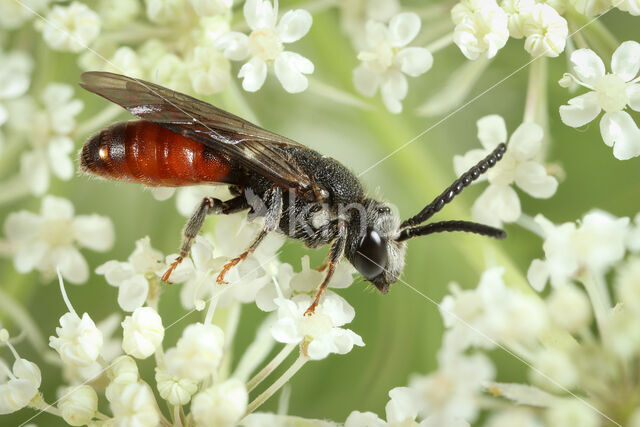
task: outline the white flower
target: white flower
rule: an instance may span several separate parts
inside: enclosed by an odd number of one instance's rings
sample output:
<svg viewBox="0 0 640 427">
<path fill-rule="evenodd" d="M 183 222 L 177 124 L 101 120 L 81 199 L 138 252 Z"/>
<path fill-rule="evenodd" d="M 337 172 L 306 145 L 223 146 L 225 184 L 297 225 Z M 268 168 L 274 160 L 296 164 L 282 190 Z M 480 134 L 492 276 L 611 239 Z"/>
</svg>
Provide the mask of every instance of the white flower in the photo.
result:
<svg viewBox="0 0 640 427">
<path fill-rule="evenodd" d="M 139 372 L 135 360 L 129 356 L 124 355 L 117 358 L 112 362 L 108 371 L 108 375 L 111 380 L 111 384 L 126 385 L 131 383 L 135 383 L 139 381 Z"/>
<path fill-rule="evenodd" d="M 276 76 L 286 91 L 292 93 L 304 92 L 308 85 L 308 81 L 304 74 L 311 74 L 314 70 L 313 63 L 299 54 L 284 50 L 284 44 L 292 43 L 302 38 L 310 29 L 312 22 L 312 15 L 304 10 L 300 9 L 289 11 L 283 15 L 276 25 L 278 9 L 273 7 L 270 1 L 262 0 L 246 0 L 244 7 L 244 14 L 247 22 L 252 31 L 249 36 L 236 32 L 231 32 L 224 35 L 215 43 L 215 47 L 224 51 L 224 55 L 231 60 L 238 61 L 251 57 L 240 69 L 238 77 L 243 78 L 243 87 L 246 91 L 255 92 L 262 87 L 266 78 L 268 66 L 273 66 Z"/>
<path fill-rule="evenodd" d="M 599 413 L 593 408 L 585 404 L 582 400 L 576 399 L 566 399 L 553 406 L 547 412 L 546 420 L 549 426 L 553 426 L 574 425 L 584 427 L 596 427 L 600 425 L 601 418 Z"/>
<path fill-rule="evenodd" d="M 9 378 L 7 382 L 0 384 L 0 415 L 12 413 L 26 406 L 37 393 L 41 383 L 41 375 L 38 366 L 26 359 L 18 358 L 14 363 L 11 372 L 1 359 L 0 362 L 0 369 L 4 370 L 3 375 L 6 374 Z"/>
<path fill-rule="evenodd" d="M 35 16 L 34 12 L 41 13 L 43 9 L 45 9 L 48 4 L 49 0 L 22 0 L 19 2 L 15 0 L 0 0 L 0 28 L 7 30 L 13 30 L 21 27 Z"/>
<path fill-rule="evenodd" d="M 0 100 L 14 99 L 23 95 L 29 87 L 31 78 L 31 73 L 33 69 L 33 60 L 27 53 L 20 51 L 13 51 L 5 53 L 0 52 L 0 63 L 2 63 L 2 67 L 0 67 Z"/>
<path fill-rule="evenodd" d="M 555 57 L 564 51 L 565 46 L 568 35 L 568 26 L 567 22 L 554 8 L 547 4 L 543 3 L 534 4 L 529 10 L 523 29 L 523 34 L 526 38 L 525 43 L 525 50 L 535 57 L 544 56 Z"/>
<path fill-rule="evenodd" d="M 116 29 L 121 28 L 135 19 L 140 12 L 140 2 L 136 0 L 100 0 L 98 4 L 97 11 L 102 20 L 103 27 L 107 29 Z"/>
<path fill-rule="evenodd" d="M 158 392 L 162 398 L 168 401 L 172 405 L 186 405 L 191 400 L 191 396 L 198 390 L 198 383 L 195 381 L 170 375 L 168 372 L 159 368 L 156 368 L 156 376 L 155 374 Z"/>
<path fill-rule="evenodd" d="M 68 200 L 51 196 L 43 197 L 40 215 L 25 211 L 10 213 L 4 224 L 5 233 L 14 250 L 13 262 L 17 271 L 25 273 L 35 269 L 49 276 L 53 276 L 56 266 L 58 266 L 64 278 L 74 284 L 85 283 L 89 276 L 88 264 L 75 246 L 85 247 L 97 251 L 103 252 L 111 248 L 114 242 L 114 232 L 112 223 L 108 218 L 96 215 L 83 215 L 74 217 L 74 207 Z"/>
<path fill-rule="evenodd" d="M 621 10 L 629 13 L 634 16 L 640 16 L 640 0 L 617 0 L 614 2 L 614 6 Z"/>
<path fill-rule="evenodd" d="M 521 216 L 521 204 L 516 192 L 510 184 L 515 184 L 531 196 L 538 198 L 549 198 L 555 193 L 558 183 L 556 179 L 548 174 L 543 164 L 535 160 L 539 156 L 542 146 L 543 130 L 539 125 L 532 123 L 522 123 L 510 137 L 507 150 L 502 160 L 489 170 L 485 177 L 481 177 L 480 181 L 488 179 L 490 185 L 475 202 L 472 209 L 474 219 L 480 222 L 496 226 L 500 226 L 502 222 L 514 222 Z M 472 150 L 464 155 L 454 157 L 454 168 L 458 176 L 462 174 L 478 161 L 488 155 L 498 144 L 506 141 L 507 133 L 504 119 L 496 114 L 481 118 L 477 123 L 478 129 L 478 136 L 484 148 Z"/>
<path fill-rule="evenodd" d="M 9 347 L 15 358 L 12 370 L 11 371 L 1 358 L 0 361 L 0 415 L 8 414 L 19 410 L 28 405 L 32 398 L 36 396 L 41 383 L 41 372 L 37 365 L 25 359 L 21 358 L 9 340 L 9 335 L 7 329 L 0 329 L 0 343 Z"/>
<path fill-rule="evenodd" d="M 151 247 L 149 237 L 144 237 L 136 242 L 136 248 L 129 257 L 128 262 L 109 261 L 96 269 L 96 273 L 104 275 L 108 284 L 118 287 L 118 303 L 123 310 L 128 311 L 133 311 L 137 308 L 143 305 L 147 298 L 149 290 L 149 279 L 157 280 L 158 276 L 163 274 L 166 265 L 162 262 L 162 254 Z"/>
<path fill-rule="evenodd" d="M 96 414 L 98 403 L 98 398 L 94 389 L 88 385 L 81 385 L 77 386 L 73 386 L 65 392 L 63 398 L 59 400 L 58 407 L 64 420 L 69 424 L 73 426 L 80 426 L 88 424 Z"/>
<path fill-rule="evenodd" d="M 493 268 L 484 272 L 477 287 L 470 290 L 461 290 L 454 284 L 451 290 L 452 294 L 445 297 L 440 305 L 440 309 L 447 331 L 445 339 L 449 347 L 456 349 L 463 350 L 471 346 L 494 348 L 497 342 L 508 342 L 515 340 L 522 342 L 535 342 L 539 335 L 546 327 L 547 319 L 544 305 L 536 298 L 506 286 L 502 278 L 503 268 Z"/>
<path fill-rule="evenodd" d="M 50 346 L 59 353 L 63 363 L 68 364 L 73 366 L 84 367 L 88 366 L 95 362 L 100 354 L 103 342 L 103 337 L 101 332 L 87 313 L 84 313 L 81 318 L 74 312 L 66 312 L 60 319 L 60 327 L 55 328 L 57 336 L 50 336 Z"/>
<path fill-rule="evenodd" d="M 152 21 L 162 24 L 174 21 L 178 21 L 183 17 L 186 10 L 186 2 L 183 0 L 145 0 L 147 17 Z"/>
<path fill-rule="evenodd" d="M 366 48 L 366 23 L 371 20 L 379 22 L 386 22 L 394 16 L 398 14 L 401 8 L 399 0 L 344 0 L 339 3 L 340 9 L 340 26 L 343 31 L 351 37 L 353 43 L 357 50 L 361 50 Z"/>
<path fill-rule="evenodd" d="M 121 73 L 126 72 L 126 75 L 135 78 L 144 78 L 144 71 L 138 54 L 131 48 L 127 46 L 122 46 L 117 49 L 107 64 L 106 71 L 117 73 Z"/>
<path fill-rule="evenodd" d="M 445 344 L 438 354 L 439 369 L 426 376 L 415 377 L 410 382 L 410 388 L 417 397 L 419 404 L 419 412 L 428 417 L 433 426 L 444 425 L 450 425 L 447 420 L 460 419 L 470 421 L 475 419 L 480 408 L 478 400 L 484 383 L 493 379 L 495 375 L 495 369 L 489 359 L 482 354 L 464 355 L 447 349 Z"/>
<path fill-rule="evenodd" d="M 232 378 L 222 383 L 214 385 L 199 393 L 194 397 L 191 408 L 194 419 L 199 426 L 224 427 L 229 427 L 237 425 L 238 421 L 243 417 L 247 408 L 248 400 L 248 393 L 243 383 L 236 379 Z"/>
<path fill-rule="evenodd" d="M 452 18 L 456 26 L 454 32 L 454 41 L 463 53 L 468 59 L 475 60 L 483 54 L 492 59 L 506 43 L 509 37 L 508 16 L 497 4 L 495 0 L 488 0 L 483 2 L 473 1 L 464 1 L 452 8 Z M 470 8 L 463 5 L 470 2 L 474 7 Z M 460 5 L 464 8 L 461 12 Z"/>
<path fill-rule="evenodd" d="M 630 310 L 640 313 L 640 258 L 636 257 L 632 257 L 620 267 L 618 268 L 615 283 L 616 294 L 620 302 L 624 303 L 624 308 Z"/>
<path fill-rule="evenodd" d="M 366 25 L 366 50 L 359 52 L 358 57 L 362 62 L 353 72 L 354 85 L 359 92 L 367 96 L 373 96 L 379 87 L 386 107 L 391 113 L 400 113 L 402 109 L 401 101 L 406 97 L 408 90 L 408 83 L 404 74 L 415 77 L 425 73 L 430 69 L 433 63 L 433 58 L 430 52 L 425 48 L 406 46 L 420 33 L 421 21 L 417 14 L 410 12 L 399 14 L 390 19 L 388 26 L 376 21 L 368 21 Z"/>
<path fill-rule="evenodd" d="M 230 81 L 230 65 L 228 60 L 219 50 L 209 47 L 197 46 L 194 50 L 191 60 L 187 64 L 188 75 L 194 91 L 200 94 L 207 95 L 220 92 L 226 88 Z"/>
<path fill-rule="evenodd" d="M 313 301 L 313 297 L 303 294 L 295 296 L 290 300 L 279 298 L 275 301 L 278 306 L 278 319 L 272 327 L 271 331 L 275 341 L 291 344 L 296 344 L 305 341 L 308 345 L 306 350 L 308 355 L 311 359 L 318 360 L 327 357 L 330 353 L 345 354 L 351 351 L 354 345 L 364 346 L 362 338 L 351 330 L 340 327 L 351 322 L 355 316 L 355 311 L 343 298 L 334 293 L 326 292 L 315 311 L 314 315 L 307 316 L 303 315 Z"/>
<path fill-rule="evenodd" d="M 636 111 L 640 111 L 640 77 L 637 77 L 640 66 L 640 43 L 633 41 L 626 41 L 619 46 L 613 54 L 611 65 L 613 73 L 605 73 L 604 62 L 590 49 L 580 49 L 573 52 L 571 56 L 575 75 L 569 75 L 575 82 L 591 90 L 587 93 L 570 99 L 567 105 L 561 106 L 559 110 L 562 121 L 567 125 L 573 127 L 580 127 L 594 120 L 602 110 L 606 111 L 600 122 L 600 131 L 606 145 L 613 146 L 613 153 L 616 158 L 624 160 L 640 155 L 640 130 L 630 115 L 624 110 L 627 106 Z"/>
<path fill-rule="evenodd" d="M 123 333 L 122 348 L 127 354 L 140 359 L 144 359 L 154 353 L 156 349 L 161 343 L 164 336 L 164 329 L 162 324 L 162 320 L 158 313 L 151 307 L 139 307 L 133 312 L 132 316 L 127 316 L 122 323 Z"/>
<path fill-rule="evenodd" d="M 175 347 L 168 350 L 165 355 L 167 370 L 170 374 L 180 378 L 184 378 L 196 381 L 200 381 L 207 378 L 215 372 L 221 361 L 223 355 L 224 345 L 224 332 L 217 326 L 211 324 L 195 323 L 186 327 L 183 332 Z"/>
<path fill-rule="evenodd" d="M 309 257 L 306 255 L 301 258 L 301 271 L 297 273 L 293 273 L 292 267 L 288 264 L 278 264 L 274 282 L 269 283 L 260 290 L 256 296 L 256 303 L 261 310 L 266 311 L 272 311 L 277 309 L 276 299 L 280 297 L 290 298 L 291 296 L 303 293 L 314 297 L 318 287 L 324 278 L 325 273 L 311 267 Z M 330 281 L 328 286 L 329 288 L 340 289 L 349 287 L 352 283 L 355 270 L 349 262 L 343 261 L 338 264 Z"/>
<path fill-rule="evenodd" d="M 75 129 L 75 117 L 83 108 L 83 102 L 73 98 L 73 88 L 68 85 L 56 83 L 49 83 L 42 92 L 41 99 L 45 110 L 38 110 L 34 103 L 23 103 L 28 111 L 28 120 L 18 126 L 34 149 L 22 154 L 20 160 L 20 170 L 22 179 L 26 181 L 33 195 L 43 195 L 49 187 L 51 173 L 62 180 L 69 180 L 73 175 L 74 168 L 73 162 L 69 157 L 74 149 L 73 141 L 69 135 Z"/>
<path fill-rule="evenodd" d="M 577 332 L 589 326 L 591 322 L 592 315 L 590 302 L 585 293 L 572 284 L 567 284 L 566 286 L 562 286 L 553 290 L 552 294 L 546 300 L 548 312 L 552 321 L 561 328 L 570 332 Z"/>
<path fill-rule="evenodd" d="M 233 0 L 190 0 L 190 3 L 196 13 L 201 16 L 210 16 L 219 14 L 223 14 L 229 11 L 233 5 Z"/>
<path fill-rule="evenodd" d="M 101 25 L 100 16 L 84 4 L 76 1 L 68 5 L 63 6 L 59 5 L 54 6 L 51 11 L 46 17 L 45 23 L 42 26 L 43 37 L 45 41 L 53 50 L 66 51 L 77 53 L 85 49 L 99 35 Z"/>
<path fill-rule="evenodd" d="M 534 0 L 503 0 L 501 3 L 501 8 L 507 13 L 508 19 L 508 25 L 510 36 L 514 38 L 520 38 L 524 37 L 524 27 L 528 20 L 531 8 L 536 4 Z"/>
<path fill-rule="evenodd" d="M 159 424 L 159 417 L 158 408 L 153 393 L 148 385 L 141 381 L 127 384 L 117 389 L 118 393 L 107 393 L 107 397 L 110 403 L 114 418 L 113 421 L 115 426 L 121 427 L 130 426 L 155 426 Z"/>
<path fill-rule="evenodd" d="M 568 3 L 571 4 L 576 11 L 586 16 L 591 17 L 597 16 L 606 11 L 612 6 L 616 4 L 619 0 L 612 1 L 606 0 L 568 0 Z"/>
<path fill-rule="evenodd" d="M 590 271 L 599 274 L 604 274 L 610 267 L 623 258 L 625 251 L 625 239 L 629 226 L 629 218 L 617 218 L 603 211 L 594 210 L 586 214 L 577 228 L 575 223 L 566 223 L 556 226 L 540 214 L 535 217 L 535 221 L 541 226 L 545 237 L 543 248 L 546 256 L 545 260 L 536 259 L 530 265 L 527 276 L 529 281 L 534 289 L 541 292 L 549 279 L 555 288 L 563 285 L 576 276 L 580 276 Z"/>
<path fill-rule="evenodd" d="M 517 408 L 512 408 L 495 412 L 490 416 L 485 425 L 488 427 L 510 427 L 514 426 L 525 427 L 544 427 L 540 420 L 536 415 L 534 411 L 528 408 L 515 407 Z"/>
</svg>

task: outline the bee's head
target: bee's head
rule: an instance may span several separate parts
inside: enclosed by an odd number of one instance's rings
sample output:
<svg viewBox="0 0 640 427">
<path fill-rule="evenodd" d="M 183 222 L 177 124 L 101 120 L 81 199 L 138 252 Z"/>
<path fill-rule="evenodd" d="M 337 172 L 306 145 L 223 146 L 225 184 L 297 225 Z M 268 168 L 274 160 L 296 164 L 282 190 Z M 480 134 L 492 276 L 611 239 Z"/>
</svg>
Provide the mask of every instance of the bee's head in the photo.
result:
<svg viewBox="0 0 640 427">
<path fill-rule="evenodd" d="M 397 281 L 403 270 L 406 245 L 405 242 L 397 240 L 399 234 L 400 218 L 387 204 L 371 199 L 367 199 L 364 204 L 364 221 L 359 221 L 358 227 L 354 227 L 350 232 L 346 250 L 346 256 L 354 267 L 362 274 L 365 279 L 371 282 L 383 293 L 387 293 L 389 285 Z"/>
</svg>

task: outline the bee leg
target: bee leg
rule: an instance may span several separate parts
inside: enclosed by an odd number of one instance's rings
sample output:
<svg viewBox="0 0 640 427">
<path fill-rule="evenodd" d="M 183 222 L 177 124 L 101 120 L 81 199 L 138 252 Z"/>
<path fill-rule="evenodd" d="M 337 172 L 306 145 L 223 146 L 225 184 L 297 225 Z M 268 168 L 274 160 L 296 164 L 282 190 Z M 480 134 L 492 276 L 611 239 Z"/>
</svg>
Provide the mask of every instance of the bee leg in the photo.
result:
<svg viewBox="0 0 640 427">
<path fill-rule="evenodd" d="M 312 315 L 319 303 L 322 296 L 326 290 L 337 265 L 343 256 L 346 244 L 347 230 L 346 223 L 342 221 L 338 223 L 338 235 L 331 248 L 327 258 L 328 262 L 325 267 L 326 273 L 324 278 L 318 289 L 317 293 L 313 302 L 305 312 L 304 316 Z"/>
<path fill-rule="evenodd" d="M 163 275 L 161 280 L 169 284 L 171 283 L 169 279 L 171 274 L 189 253 L 193 242 L 195 238 L 200 231 L 207 216 L 213 214 L 230 214 L 247 208 L 246 200 L 242 197 L 237 197 L 224 202 L 218 199 L 205 197 L 190 218 L 184 228 L 182 234 L 182 243 L 179 255 Z"/>
<path fill-rule="evenodd" d="M 218 284 L 226 284 L 224 278 L 231 268 L 232 268 L 240 262 L 247 258 L 247 256 L 255 251 L 259 245 L 269 233 L 277 229 L 279 224 L 282 211 L 282 194 L 280 188 L 275 187 L 267 193 L 264 201 L 267 206 L 267 210 L 265 216 L 265 223 L 263 228 L 258 235 L 249 246 L 241 254 L 234 258 L 224 265 L 216 280 Z"/>
</svg>

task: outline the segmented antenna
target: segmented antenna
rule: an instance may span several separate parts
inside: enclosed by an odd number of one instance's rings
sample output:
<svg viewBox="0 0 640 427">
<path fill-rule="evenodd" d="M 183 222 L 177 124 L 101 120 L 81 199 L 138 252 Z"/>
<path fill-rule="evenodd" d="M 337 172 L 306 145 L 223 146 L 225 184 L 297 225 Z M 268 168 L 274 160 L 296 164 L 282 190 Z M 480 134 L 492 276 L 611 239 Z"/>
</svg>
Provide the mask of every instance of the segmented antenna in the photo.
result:
<svg viewBox="0 0 640 427">
<path fill-rule="evenodd" d="M 506 238 L 506 231 L 486 225 L 467 221 L 453 220 L 455 221 L 446 221 L 431 223 L 426 225 L 402 230 L 396 240 L 401 241 L 407 240 L 414 237 L 443 232 L 457 232 L 455 231 L 468 232 L 478 234 L 494 238 L 502 239 Z"/>
<path fill-rule="evenodd" d="M 404 221 L 400 227 L 403 228 L 414 226 L 425 221 L 438 212 L 467 186 L 477 179 L 500 160 L 501 160 L 506 150 L 506 144 L 501 143 L 486 157 L 461 176 L 450 186 L 416 215 Z"/>
</svg>

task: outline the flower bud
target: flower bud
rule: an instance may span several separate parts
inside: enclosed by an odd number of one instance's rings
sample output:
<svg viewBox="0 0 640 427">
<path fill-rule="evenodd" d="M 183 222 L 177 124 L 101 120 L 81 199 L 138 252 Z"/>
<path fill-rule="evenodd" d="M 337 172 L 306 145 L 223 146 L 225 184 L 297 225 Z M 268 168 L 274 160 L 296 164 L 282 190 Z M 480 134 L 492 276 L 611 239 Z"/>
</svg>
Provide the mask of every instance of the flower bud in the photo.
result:
<svg viewBox="0 0 640 427">
<path fill-rule="evenodd" d="M 185 378 L 196 381 L 200 381 L 208 377 L 213 374 L 219 365 L 223 355 L 224 339 L 224 333 L 219 327 L 209 324 L 196 323 L 186 327 L 176 346 L 168 350 L 165 355 L 165 360 L 168 372 L 173 375 L 181 378 Z"/>
<path fill-rule="evenodd" d="M 134 312 L 132 316 L 127 316 L 122 323 L 123 331 L 122 349 L 128 354 L 139 359 L 144 359 L 154 353 L 156 349 L 161 343 L 164 336 L 164 329 L 162 324 L 162 320 L 158 313 L 151 307 L 139 307 Z"/>
<path fill-rule="evenodd" d="M 79 426 L 88 424 L 95 415 L 97 410 L 98 398 L 96 393 L 93 388 L 87 385 L 80 385 L 71 389 L 60 401 L 58 405 L 64 420 L 69 424 L 73 426 Z"/>
<path fill-rule="evenodd" d="M 236 425 L 245 412 L 248 404 L 248 394 L 243 383 L 236 379 L 231 379 L 213 386 L 205 390 L 194 397 L 191 407 L 191 411 L 195 420 L 199 426 L 210 426 L 223 427 Z"/>
<path fill-rule="evenodd" d="M 197 382 L 184 378 L 174 377 L 167 372 L 156 367 L 156 380 L 158 392 L 162 398 L 166 400 L 172 405 L 185 405 L 191 400 L 191 396 L 197 391 L 198 387 Z"/>
<path fill-rule="evenodd" d="M 93 321 L 86 312 L 80 319 L 75 313 L 67 312 L 60 319 L 60 323 L 61 327 L 55 329 L 58 337 L 50 337 L 50 346 L 59 353 L 63 363 L 67 364 L 73 367 L 86 367 L 91 365 L 98 357 L 102 348 L 103 342 L 102 332 L 98 329 Z"/>
</svg>

